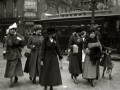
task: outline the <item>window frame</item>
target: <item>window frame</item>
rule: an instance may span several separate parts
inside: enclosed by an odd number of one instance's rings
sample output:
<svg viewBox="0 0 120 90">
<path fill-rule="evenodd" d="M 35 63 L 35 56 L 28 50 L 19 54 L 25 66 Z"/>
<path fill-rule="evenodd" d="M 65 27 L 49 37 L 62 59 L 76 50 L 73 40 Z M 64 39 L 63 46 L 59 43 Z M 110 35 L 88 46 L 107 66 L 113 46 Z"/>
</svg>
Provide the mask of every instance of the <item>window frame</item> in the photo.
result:
<svg viewBox="0 0 120 90">
<path fill-rule="evenodd" d="M 13 17 L 17 17 L 17 0 L 13 0 L 12 4 L 13 2 Z"/>
<path fill-rule="evenodd" d="M 6 1 L 4 2 L 3 3 L 3 17 L 6 18 L 7 16 L 7 10 L 6 5 L 7 7 L 6 3 L 7 5 Z"/>
</svg>

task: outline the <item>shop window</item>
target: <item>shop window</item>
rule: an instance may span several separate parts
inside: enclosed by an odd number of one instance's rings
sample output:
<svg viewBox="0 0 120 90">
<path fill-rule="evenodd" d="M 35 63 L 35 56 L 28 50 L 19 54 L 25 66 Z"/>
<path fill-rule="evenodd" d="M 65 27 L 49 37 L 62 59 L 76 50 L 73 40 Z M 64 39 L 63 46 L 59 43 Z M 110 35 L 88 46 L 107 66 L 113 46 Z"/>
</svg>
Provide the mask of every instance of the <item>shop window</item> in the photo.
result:
<svg viewBox="0 0 120 90">
<path fill-rule="evenodd" d="M 37 9 L 37 0 L 25 0 L 24 3 L 24 16 L 27 17 L 36 17 Z"/>
</svg>

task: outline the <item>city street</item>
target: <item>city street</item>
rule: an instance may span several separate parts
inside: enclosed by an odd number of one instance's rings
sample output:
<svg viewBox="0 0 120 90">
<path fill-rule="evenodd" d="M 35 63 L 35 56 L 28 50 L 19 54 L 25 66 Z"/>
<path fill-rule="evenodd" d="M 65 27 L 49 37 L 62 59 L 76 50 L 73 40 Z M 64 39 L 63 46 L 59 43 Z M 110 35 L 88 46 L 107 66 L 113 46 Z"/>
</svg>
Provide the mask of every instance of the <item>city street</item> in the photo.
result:
<svg viewBox="0 0 120 90">
<path fill-rule="evenodd" d="M 76 84 L 72 81 L 71 76 L 68 71 L 68 63 L 70 63 L 66 60 L 66 56 L 64 56 L 63 63 L 63 70 L 61 70 L 62 79 L 63 83 L 63 85 L 56 87 L 54 87 L 54 90 L 120 90 L 120 61 L 112 61 L 114 62 L 114 66 L 112 74 L 113 79 L 111 80 L 109 80 L 108 74 L 105 74 L 105 78 L 103 78 L 101 77 L 102 73 L 102 67 L 100 67 L 100 76 L 99 80 L 95 81 L 95 87 L 91 87 L 91 86 L 86 80 L 82 78 L 82 75 L 79 75 L 78 80 L 78 84 Z M 32 83 L 29 79 L 29 75 L 25 73 L 23 77 L 19 77 L 19 80 L 17 84 L 12 88 L 9 87 L 10 80 L 8 78 L 4 78 L 5 69 L 6 65 L 6 60 L 3 59 L 2 54 L 3 49 L 1 45 L 0 46 L 0 90 L 43 90 L 43 87 L 38 84 L 32 84 Z M 26 59 L 23 55 L 22 60 L 23 70 L 24 68 L 24 64 L 25 66 Z M 24 54 L 25 50 L 24 48 L 22 54 L 23 54 Z M 37 80 L 38 82 L 38 77 Z"/>
</svg>

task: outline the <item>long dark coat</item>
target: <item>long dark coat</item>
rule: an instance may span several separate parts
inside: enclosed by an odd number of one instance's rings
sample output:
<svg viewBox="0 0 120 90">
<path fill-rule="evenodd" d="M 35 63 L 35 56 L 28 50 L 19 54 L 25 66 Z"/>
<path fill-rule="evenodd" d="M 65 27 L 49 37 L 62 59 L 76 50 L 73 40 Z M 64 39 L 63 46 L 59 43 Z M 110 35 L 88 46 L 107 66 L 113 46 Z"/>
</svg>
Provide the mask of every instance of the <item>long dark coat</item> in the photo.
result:
<svg viewBox="0 0 120 90">
<path fill-rule="evenodd" d="M 69 72 L 72 74 L 81 74 L 82 72 L 82 53 L 83 43 L 83 39 L 81 38 L 76 37 L 78 36 L 73 35 L 70 37 L 69 44 L 70 45 L 68 45 L 71 50 L 70 49 L 69 62 Z M 73 46 L 75 43 L 78 47 L 78 53 L 73 53 Z"/>
<path fill-rule="evenodd" d="M 29 71 L 30 78 L 31 76 L 32 78 L 36 75 L 39 76 L 39 65 L 40 65 L 38 61 L 38 60 L 40 56 L 41 49 L 43 38 L 43 36 L 39 35 L 34 35 L 30 36 L 30 37 L 28 41 L 28 44 L 27 45 L 30 50 L 31 48 L 31 53 L 30 51 L 31 57 L 29 59 L 29 63 L 28 61 L 29 65 L 28 64 L 29 70 L 28 68 Z M 35 47 L 32 46 L 35 45 Z"/>
<path fill-rule="evenodd" d="M 23 72 L 21 60 L 22 55 L 21 54 L 22 49 L 20 49 L 24 46 L 23 42 L 24 44 L 24 38 L 19 34 L 14 35 L 8 34 L 5 42 L 6 52 L 7 52 L 5 56 L 5 57 L 7 60 L 6 68 L 5 73 L 5 77 L 8 78 L 12 77 L 13 76 L 23 76 Z M 21 41 L 16 38 L 19 37 L 22 39 Z"/>
<path fill-rule="evenodd" d="M 54 42 L 51 42 L 49 38 L 46 38 L 43 43 L 42 48 L 41 55 L 41 59 L 39 60 L 43 61 L 44 64 L 43 69 L 42 75 L 40 80 L 40 84 L 44 86 L 52 86 L 61 85 L 62 83 L 60 71 L 59 66 L 58 58 L 61 59 L 63 58 L 61 54 L 61 53 L 58 42 L 57 43 L 57 39 L 54 39 Z"/>
</svg>

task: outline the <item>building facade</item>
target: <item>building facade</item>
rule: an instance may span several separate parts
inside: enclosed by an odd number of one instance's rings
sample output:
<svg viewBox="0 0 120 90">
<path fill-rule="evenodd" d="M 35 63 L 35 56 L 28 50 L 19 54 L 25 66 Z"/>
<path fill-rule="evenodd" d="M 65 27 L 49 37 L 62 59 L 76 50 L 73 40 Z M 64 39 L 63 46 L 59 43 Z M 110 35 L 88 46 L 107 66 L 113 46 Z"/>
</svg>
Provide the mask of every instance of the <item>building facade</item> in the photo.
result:
<svg viewBox="0 0 120 90">
<path fill-rule="evenodd" d="M 18 30 L 17 31 L 21 34 L 26 37 L 28 37 L 34 24 L 33 20 L 37 20 L 42 18 L 41 17 L 42 13 L 57 14 L 58 13 L 56 8 L 55 7 L 51 7 L 46 1 L 48 0 L 0 0 L 0 42 L 2 41 L 4 36 L 6 33 L 6 29 L 15 22 L 16 22 L 18 26 Z M 72 12 L 77 9 L 72 5 L 72 4 L 74 0 L 61 0 L 59 7 L 58 6 L 59 13 L 63 13 Z M 116 12 L 114 13 L 118 13 L 118 12 L 120 8 L 120 0 L 106 0 L 109 1 L 114 1 L 113 3 L 114 7 L 112 11 Z M 84 5 L 86 3 L 84 3 L 79 5 L 83 5 L 83 6 L 80 7 L 84 9 L 84 10 L 88 10 L 89 6 L 90 5 Z M 86 2 L 90 0 L 85 0 Z M 52 1 L 54 0 L 50 0 Z M 103 4 L 102 6 L 104 6 Z"/>
<path fill-rule="evenodd" d="M 32 30 L 32 28 L 34 24 L 33 20 L 40 19 L 40 17 L 41 13 L 45 12 L 45 7 L 47 6 L 43 4 L 45 4 L 44 1 L 45 0 L 0 0 L 0 42 L 2 41 L 4 36 L 6 33 L 6 29 L 15 22 L 17 23 L 18 27 L 17 31 L 24 36 L 26 36 L 27 38 L 28 32 L 31 28 Z"/>
</svg>

